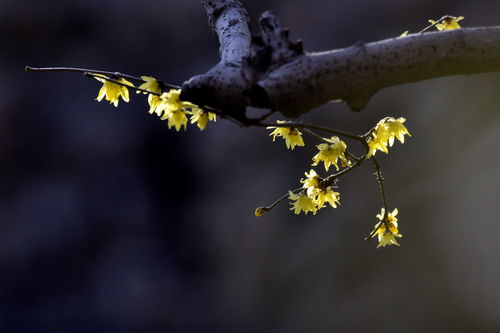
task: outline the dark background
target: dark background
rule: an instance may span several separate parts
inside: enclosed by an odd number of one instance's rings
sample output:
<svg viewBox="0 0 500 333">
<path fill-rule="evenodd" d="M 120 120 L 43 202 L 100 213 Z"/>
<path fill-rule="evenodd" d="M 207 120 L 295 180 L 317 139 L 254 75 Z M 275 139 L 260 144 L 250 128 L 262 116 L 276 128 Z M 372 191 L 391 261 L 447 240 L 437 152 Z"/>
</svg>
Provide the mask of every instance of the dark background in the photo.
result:
<svg viewBox="0 0 500 333">
<path fill-rule="evenodd" d="M 119 108 L 95 100 L 100 84 L 75 73 L 24 74 L 24 66 L 75 66 L 125 72 L 134 75 L 151 75 L 176 84 L 210 68 L 218 59 L 218 43 L 210 32 L 199 1 L 2 0 L 0 10 L 0 332 L 500 332 L 499 193 L 500 73 L 445 78 L 386 89 L 378 93 L 362 113 L 351 113 L 344 104 L 328 104 L 308 114 L 301 119 L 361 134 L 385 116 L 405 117 L 412 136 L 403 146 L 397 143 L 388 156 L 381 156 L 390 206 L 399 208 L 401 247 L 375 249 L 376 243 L 361 240 L 371 231 L 381 204 L 372 168 L 367 164 L 340 181 L 341 207 L 322 210 L 315 216 L 294 216 L 285 203 L 258 220 L 252 215 L 256 206 L 268 204 L 296 185 L 310 165 L 317 141 L 306 136 L 307 147 L 289 152 L 281 140 L 273 144 L 265 129 L 241 129 L 222 119 L 202 133 L 190 125 L 186 133 L 167 130 L 166 123 L 147 113 L 147 98 L 133 94 L 131 103 L 120 103 Z M 247 1 L 255 30 L 258 14 L 269 9 L 277 13 L 294 38 L 301 38 L 307 50 L 324 50 L 396 36 L 406 30 L 419 31 L 429 19 L 448 14 L 465 16 L 463 26 L 500 25 L 500 1 L 371 0 Z"/>
</svg>

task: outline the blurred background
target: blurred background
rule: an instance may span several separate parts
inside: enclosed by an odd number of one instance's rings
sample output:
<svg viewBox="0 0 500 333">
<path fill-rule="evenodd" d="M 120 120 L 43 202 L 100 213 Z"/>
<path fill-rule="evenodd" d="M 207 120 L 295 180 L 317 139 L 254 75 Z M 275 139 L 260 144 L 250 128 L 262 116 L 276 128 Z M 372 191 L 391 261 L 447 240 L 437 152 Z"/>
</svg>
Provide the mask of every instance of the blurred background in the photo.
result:
<svg viewBox="0 0 500 333">
<path fill-rule="evenodd" d="M 390 155 L 381 157 L 390 207 L 399 209 L 401 247 L 376 248 L 377 242 L 362 241 L 371 230 L 382 205 L 372 168 L 368 163 L 338 182 L 342 205 L 336 209 L 323 209 L 315 216 L 295 216 L 285 203 L 258 219 L 253 216 L 255 207 L 268 204 L 297 185 L 315 153 L 315 138 L 306 136 L 306 147 L 289 152 L 281 140 L 273 143 L 265 129 L 241 129 L 222 119 L 202 132 L 190 125 L 187 132 L 168 131 L 165 121 L 148 114 L 146 97 L 132 93 L 132 101 L 116 108 L 106 102 L 95 102 L 100 83 L 74 73 L 24 73 L 24 66 L 73 66 L 155 76 L 174 85 L 205 71 L 218 61 L 218 43 L 210 31 L 199 1 L 66 0 L 62 1 L 0 0 L 0 242 L 0 332 L 496 332 L 500 332 L 500 246 L 499 199 L 500 73 L 445 78 L 386 89 L 377 93 L 363 113 L 351 113 L 344 104 L 327 104 L 300 119 L 362 134 L 384 116 L 405 117 L 412 136 L 404 145 L 396 143 Z M 300 38 L 309 52 L 349 46 L 360 40 L 368 42 L 417 31 L 444 14 L 465 16 L 462 26 L 500 25 L 500 1 L 368 0 L 246 1 L 255 31 L 259 13 L 272 9 L 290 29 L 292 39 Z"/>
</svg>

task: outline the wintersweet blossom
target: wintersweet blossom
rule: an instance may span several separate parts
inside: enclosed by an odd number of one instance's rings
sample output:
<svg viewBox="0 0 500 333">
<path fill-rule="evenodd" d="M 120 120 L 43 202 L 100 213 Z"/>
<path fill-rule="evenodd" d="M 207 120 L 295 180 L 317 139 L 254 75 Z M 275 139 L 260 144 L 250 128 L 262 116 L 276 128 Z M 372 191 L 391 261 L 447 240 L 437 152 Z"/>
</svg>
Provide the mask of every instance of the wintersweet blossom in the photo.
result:
<svg viewBox="0 0 500 333">
<path fill-rule="evenodd" d="M 119 102 L 120 96 L 125 102 L 129 102 L 129 93 L 128 88 L 122 85 L 112 82 L 108 81 L 109 77 L 102 75 L 95 74 L 94 78 L 103 84 L 97 96 L 96 100 L 100 102 L 104 98 L 116 107 L 117 107 Z M 133 87 L 134 85 L 130 82 L 123 78 L 117 78 L 116 81 Z"/>
<path fill-rule="evenodd" d="M 322 184 L 323 179 L 316 174 L 315 170 L 311 169 L 309 173 L 305 172 L 306 178 L 299 180 L 303 185 L 306 195 L 311 199 L 312 199 L 313 203 L 318 210 L 324 207 L 325 203 L 329 203 L 335 209 L 339 203 L 340 195 L 338 192 L 334 192 L 330 186 L 326 187 Z"/>
<path fill-rule="evenodd" d="M 332 164 L 339 170 L 338 163 L 339 158 L 343 165 L 349 165 L 350 161 L 346 158 L 345 153 L 347 146 L 345 143 L 336 136 L 334 136 L 329 139 L 323 139 L 330 143 L 323 143 L 316 146 L 320 151 L 313 157 L 314 164 L 313 162 L 312 166 L 316 166 L 322 161 L 324 164 L 325 169 L 327 172 Z"/>
<path fill-rule="evenodd" d="M 402 235 L 398 233 L 398 227 L 397 218 L 395 217 L 398 213 L 398 208 L 394 209 L 392 213 L 388 213 L 384 220 L 385 209 L 383 207 L 380 213 L 375 216 L 380 220 L 375 226 L 375 232 L 372 237 L 376 237 L 374 236 L 377 235 L 379 243 L 377 248 L 381 247 L 385 247 L 387 245 L 395 245 L 399 246 L 395 238 L 396 237 L 402 237 Z"/>
<path fill-rule="evenodd" d="M 337 205 L 340 205 L 340 193 L 334 191 L 330 188 L 325 188 L 327 189 L 321 189 L 320 191 L 316 192 L 316 196 L 314 200 L 315 206 L 316 204 L 317 209 L 320 209 L 324 207 L 325 203 L 329 203 L 330 204 L 332 208 L 337 208 Z"/>
<path fill-rule="evenodd" d="M 306 191 L 307 195 L 312 198 L 315 196 L 319 189 L 319 184 L 322 179 L 319 177 L 314 169 L 311 169 L 309 173 L 305 172 L 306 179 L 301 179 L 300 182 L 303 183 L 303 187 Z"/>
<path fill-rule="evenodd" d="M 448 30 L 460 29 L 462 27 L 457 22 L 465 18 L 462 16 L 457 17 L 449 16 L 445 16 L 442 20 L 441 22 L 436 24 L 436 21 L 432 20 L 428 20 L 431 24 L 435 24 L 436 28 L 441 31 Z"/>
<path fill-rule="evenodd" d="M 310 211 L 315 215 L 317 211 L 317 208 L 314 202 L 306 193 L 302 192 L 298 194 L 296 194 L 291 191 L 289 191 L 289 199 L 293 201 L 289 203 L 293 206 L 289 209 L 294 211 L 295 214 L 300 214 L 301 210 L 302 211 L 306 214 Z"/>
<path fill-rule="evenodd" d="M 302 133 L 294 127 L 281 127 L 271 126 L 266 129 L 275 129 L 268 135 L 273 136 L 273 141 L 275 141 L 276 137 L 279 136 L 283 137 L 285 139 L 286 147 L 292 150 L 297 146 L 304 146 L 304 142 L 302 137 Z M 282 124 L 287 123 L 284 121 L 279 121 L 278 119 L 277 123 Z"/>
<path fill-rule="evenodd" d="M 184 101 L 180 100 L 181 89 L 173 89 L 168 92 L 163 93 L 160 97 L 161 100 L 154 110 L 157 115 L 161 117 L 161 120 L 168 120 L 168 128 L 175 127 L 176 131 L 179 131 L 183 126 L 186 130 L 188 120 L 187 115 L 198 111 L 199 107 L 189 102 Z"/>
<path fill-rule="evenodd" d="M 197 123 L 197 125 L 200 130 L 204 130 L 206 127 L 209 121 L 216 121 L 216 114 L 209 112 L 207 112 L 201 109 L 197 109 L 192 115 L 190 120 L 191 124 Z"/>
<path fill-rule="evenodd" d="M 157 94 L 161 94 L 162 90 L 161 92 L 160 86 L 158 82 L 154 77 L 146 76 L 141 76 L 141 79 L 146 81 L 137 88 L 142 89 L 153 93 L 148 94 L 148 103 L 150 107 L 149 113 L 154 113 L 156 109 L 160 104 L 161 100 L 160 96 L 156 95 Z M 137 91 L 137 93 L 141 93 L 141 91 Z M 142 92 L 142 93 L 147 94 L 146 92 Z"/>
<path fill-rule="evenodd" d="M 375 155 L 377 150 L 383 151 L 384 153 L 388 153 L 388 146 L 392 146 L 396 137 L 401 143 L 404 143 L 404 134 L 411 136 L 408 130 L 403 124 L 405 122 L 405 118 L 399 118 L 387 117 L 381 120 L 380 120 L 372 131 L 367 141 L 369 149 L 368 153 L 366 156 L 367 159 Z"/>
</svg>

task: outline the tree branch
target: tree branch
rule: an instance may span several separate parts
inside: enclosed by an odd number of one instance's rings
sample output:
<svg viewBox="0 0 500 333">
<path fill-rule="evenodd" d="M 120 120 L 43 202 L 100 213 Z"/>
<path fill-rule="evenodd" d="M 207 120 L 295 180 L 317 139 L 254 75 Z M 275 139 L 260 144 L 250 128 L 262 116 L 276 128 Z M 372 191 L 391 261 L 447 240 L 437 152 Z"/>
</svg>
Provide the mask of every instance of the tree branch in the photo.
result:
<svg viewBox="0 0 500 333">
<path fill-rule="evenodd" d="M 280 111 L 285 116 L 293 118 L 331 100 L 345 101 L 352 110 L 358 111 L 364 108 L 374 94 L 380 89 L 396 85 L 445 76 L 500 71 L 500 27 L 463 28 L 454 30 L 415 34 L 366 44 L 361 41 L 347 48 L 323 52 L 304 54 L 301 42 L 289 42 L 288 30 L 282 28 L 276 16 L 267 12 L 261 15 L 260 22 L 261 31 L 259 36 L 250 36 L 247 13 L 240 0 L 201 0 L 210 24 L 219 39 L 221 61 L 206 73 L 192 78 L 183 84 L 181 98 L 197 104 L 210 106 L 244 122 L 246 106 L 251 106 Z"/>
<path fill-rule="evenodd" d="M 244 60 L 250 56 L 251 48 L 251 38 L 248 15 L 240 0 L 202 0 L 203 7 L 209 19 L 209 24 L 217 36 L 220 44 L 219 53 L 221 61 L 206 73 L 192 78 L 183 84 L 181 98 L 202 105 L 207 105 L 234 113 L 244 113 L 244 109 L 248 104 L 242 93 L 252 82 L 243 75 Z"/>
<path fill-rule="evenodd" d="M 256 84 L 265 91 L 269 102 L 265 107 L 277 109 L 289 117 L 295 117 L 331 100 L 343 100 L 354 110 L 360 110 L 364 108 L 373 94 L 386 87 L 450 75 L 467 74 L 496 71 L 500 70 L 500 27 L 486 27 L 482 28 L 468 28 L 446 31 L 412 35 L 402 38 L 394 38 L 367 44 L 360 42 L 349 48 L 305 55 L 275 70 Z"/>
</svg>

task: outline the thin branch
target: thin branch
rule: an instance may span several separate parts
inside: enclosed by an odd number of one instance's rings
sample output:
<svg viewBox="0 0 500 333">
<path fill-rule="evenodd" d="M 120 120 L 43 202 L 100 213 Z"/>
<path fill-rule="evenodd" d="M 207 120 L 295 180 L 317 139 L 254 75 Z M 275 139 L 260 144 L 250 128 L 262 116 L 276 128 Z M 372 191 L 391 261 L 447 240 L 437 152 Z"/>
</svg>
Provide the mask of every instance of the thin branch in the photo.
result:
<svg viewBox="0 0 500 333">
<path fill-rule="evenodd" d="M 263 212 L 267 212 L 271 210 L 286 199 L 288 198 L 289 194 L 288 192 L 281 197 L 275 201 L 275 202 L 268 206 L 262 207 L 258 207 L 257 209 L 262 211 Z M 300 191 L 304 189 L 301 187 L 296 189 L 290 191 L 290 192 L 295 193 Z"/>
<path fill-rule="evenodd" d="M 352 171 L 363 163 L 365 159 L 363 158 L 357 158 L 353 156 L 355 155 L 350 155 L 354 157 L 355 161 L 355 162 L 351 164 L 351 165 L 339 172 L 329 176 L 325 178 L 322 182 L 321 186 L 326 187 L 333 185 L 336 181 L 338 179 L 346 174 L 350 173 Z"/>
<path fill-rule="evenodd" d="M 139 91 L 150 94 L 158 96 L 160 96 L 163 94 L 142 89 L 119 81 L 111 78 L 105 77 L 91 73 L 85 73 L 84 75 L 91 78 L 97 79 L 97 78 L 105 80 L 121 86 L 122 86 Z"/>
<path fill-rule="evenodd" d="M 376 226 L 374 229 L 364 240 L 368 241 L 373 237 L 383 224 L 386 224 L 386 228 L 387 226 L 387 222 L 388 208 L 387 201 L 384 186 L 384 179 L 381 172 L 381 166 L 376 159 L 375 156 L 372 156 L 371 159 L 374 165 L 376 171 L 377 179 L 379 186 L 382 198 L 384 208 L 384 212 L 383 216 L 381 220 Z"/>
<path fill-rule="evenodd" d="M 323 52 L 307 54 L 270 72 L 255 85 L 263 96 L 267 96 L 267 107 L 276 109 L 286 116 L 295 117 L 332 100 L 340 100 L 345 102 L 354 110 L 362 110 L 374 94 L 381 89 L 392 86 L 445 76 L 500 71 L 500 27 L 478 27 L 425 33 L 393 38 L 366 44 L 361 41 L 348 48 Z M 257 104 L 263 108 L 262 98 Z"/>
<path fill-rule="evenodd" d="M 253 124 L 253 126 L 260 127 L 291 127 L 303 129 L 312 129 L 321 131 L 329 133 L 334 135 L 341 136 L 355 140 L 361 142 L 366 140 L 363 137 L 339 130 L 337 130 L 322 126 L 307 123 L 295 122 L 287 122 L 282 124 L 274 123 L 268 124 L 270 123 L 259 123 Z"/>
<path fill-rule="evenodd" d="M 321 141 L 325 141 L 325 139 L 321 136 L 311 130 L 307 128 L 302 128 L 303 131 L 315 137 Z"/>
<path fill-rule="evenodd" d="M 39 68 L 28 66 L 26 66 L 25 69 L 26 72 L 76 72 L 81 73 L 85 75 L 86 73 L 106 75 L 107 76 L 114 77 L 123 78 L 142 83 L 146 81 L 138 77 L 118 72 L 114 72 L 98 70 L 81 68 L 67 67 L 45 67 Z M 160 83 L 169 89 L 180 89 L 180 87 L 175 85 L 170 84 L 163 82 Z"/>
<path fill-rule="evenodd" d="M 453 16 L 447 15 L 445 15 L 430 25 L 426 27 L 422 30 L 418 32 L 420 34 L 425 32 L 429 30 L 433 27 L 443 22 L 443 21 L 450 20 L 458 20 L 458 18 Z"/>
</svg>

